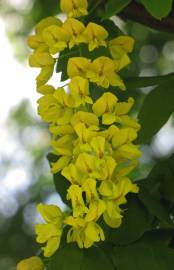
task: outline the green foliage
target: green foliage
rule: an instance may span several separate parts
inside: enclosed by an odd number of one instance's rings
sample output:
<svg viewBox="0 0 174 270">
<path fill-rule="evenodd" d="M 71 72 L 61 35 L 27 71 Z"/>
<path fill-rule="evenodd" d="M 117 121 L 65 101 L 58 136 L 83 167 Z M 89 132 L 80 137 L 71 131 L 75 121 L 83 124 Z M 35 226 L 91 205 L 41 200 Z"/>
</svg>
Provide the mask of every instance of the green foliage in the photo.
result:
<svg viewBox="0 0 174 270">
<path fill-rule="evenodd" d="M 159 19 L 159 20 L 167 16 L 171 10 L 172 8 L 172 0 L 142 0 L 140 1 L 151 15 L 157 19 Z"/>
<path fill-rule="evenodd" d="M 62 247 L 61 247 L 51 259 L 48 265 L 48 270 L 94 270 L 98 269 L 103 270 L 114 270 L 114 268 L 111 262 L 107 257 L 103 251 L 98 247 L 92 247 L 88 249 L 82 249 L 78 248 L 76 244 L 66 244 Z"/>
<path fill-rule="evenodd" d="M 136 195 L 130 195 L 127 203 L 124 210 L 124 215 L 122 224 L 118 229 L 114 229 L 110 230 L 109 239 L 109 241 L 111 241 L 117 245 L 126 245 L 136 241 L 137 240 L 147 231 L 151 229 L 151 225 L 153 220 L 153 218 L 148 212 L 143 205 L 139 199 Z"/>
<path fill-rule="evenodd" d="M 116 0 L 118 1 L 112 0 L 108 0 L 106 4 L 106 8 L 104 16 L 104 18 L 108 18 L 118 13 L 124 9 L 132 0 Z"/>
<path fill-rule="evenodd" d="M 166 123 L 174 109 L 174 89 L 173 84 L 174 80 L 173 78 L 167 81 L 168 82 L 165 81 L 158 86 L 147 95 L 141 108 L 138 117 L 139 121 L 141 125 L 141 129 L 139 133 L 138 142 L 139 143 L 143 143 L 147 142 L 159 131 L 162 126 Z"/>
<path fill-rule="evenodd" d="M 113 250 L 113 261 L 115 265 L 117 270 L 145 270 L 149 269 L 158 270 L 172 270 L 174 263 L 174 250 L 168 246 L 163 238 L 163 233 L 161 238 L 161 232 L 159 229 L 156 239 L 151 234 L 147 234 L 140 240 L 134 244 L 122 247 L 115 247 Z M 172 231 L 170 236 L 174 235 Z"/>
</svg>

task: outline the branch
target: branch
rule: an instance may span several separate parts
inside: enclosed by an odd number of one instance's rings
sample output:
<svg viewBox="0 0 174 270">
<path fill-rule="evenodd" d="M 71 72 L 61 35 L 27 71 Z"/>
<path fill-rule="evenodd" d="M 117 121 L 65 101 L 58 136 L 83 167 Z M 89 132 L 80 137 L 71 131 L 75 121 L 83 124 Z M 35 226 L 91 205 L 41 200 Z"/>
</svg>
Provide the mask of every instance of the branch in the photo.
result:
<svg viewBox="0 0 174 270">
<path fill-rule="evenodd" d="M 158 20 L 151 16 L 145 9 L 142 5 L 132 1 L 118 16 L 124 20 L 132 20 L 139 23 L 150 27 L 151 28 L 161 31 L 172 33 L 174 33 L 174 9 L 169 15 L 169 16 L 161 20 Z"/>
</svg>

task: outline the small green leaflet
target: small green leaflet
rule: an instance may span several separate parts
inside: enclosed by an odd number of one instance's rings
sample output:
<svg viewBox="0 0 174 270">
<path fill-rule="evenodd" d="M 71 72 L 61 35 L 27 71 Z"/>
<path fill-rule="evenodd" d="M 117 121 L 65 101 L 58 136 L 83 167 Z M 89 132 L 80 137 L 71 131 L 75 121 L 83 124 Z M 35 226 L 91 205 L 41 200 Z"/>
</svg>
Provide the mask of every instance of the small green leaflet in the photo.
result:
<svg viewBox="0 0 174 270">
<path fill-rule="evenodd" d="M 141 125 L 141 127 L 137 141 L 137 143 L 143 144 L 141 143 L 144 143 L 149 142 L 152 137 L 156 134 L 167 121 L 174 110 L 174 79 L 171 79 L 166 82 L 162 83 L 148 94 L 145 99 L 138 116 L 139 122 Z"/>
<path fill-rule="evenodd" d="M 167 16 L 170 12 L 172 8 L 172 0 L 141 0 L 141 2 L 149 13 L 154 17 L 159 20 Z"/>
<path fill-rule="evenodd" d="M 131 1 L 132 0 L 108 0 L 106 4 L 106 10 L 104 15 L 104 19 L 108 18 L 116 14 L 117 14 L 123 10 Z"/>
</svg>

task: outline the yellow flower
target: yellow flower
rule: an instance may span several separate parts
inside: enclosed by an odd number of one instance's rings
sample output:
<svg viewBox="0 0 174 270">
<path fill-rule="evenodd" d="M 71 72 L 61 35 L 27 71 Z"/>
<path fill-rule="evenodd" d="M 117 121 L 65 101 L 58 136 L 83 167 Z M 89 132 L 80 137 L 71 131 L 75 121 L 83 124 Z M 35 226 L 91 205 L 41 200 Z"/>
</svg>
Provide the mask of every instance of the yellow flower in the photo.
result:
<svg viewBox="0 0 174 270">
<path fill-rule="evenodd" d="M 56 155 L 71 156 L 72 156 L 73 148 L 73 144 L 74 136 L 72 135 L 66 134 L 68 135 L 65 135 L 61 137 L 57 140 L 52 140 L 51 143 L 53 150 L 54 151 Z"/>
<path fill-rule="evenodd" d="M 41 244 L 46 242 L 46 246 L 42 248 L 44 251 L 44 255 L 45 257 L 49 257 L 53 255 L 54 253 L 58 248 L 59 247 L 62 233 L 63 215 L 59 207 L 58 207 L 54 205 L 50 205 L 38 204 L 37 209 L 45 220 L 46 224 L 36 224 L 35 228 L 37 236 L 36 241 Z"/>
<path fill-rule="evenodd" d="M 100 171 L 100 179 L 98 180 L 105 180 L 103 181 L 110 180 L 112 176 L 112 175 L 117 164 L 113 157 L 109 156 L 105 156 L 107 157 L 104 157 L 102 165 Z"/>
<path fill-rule="evenodd" d="M 138 158 L 142 155 L 141 154 L 140 150 L 138 150 L 138 146 L 135 145 L 131 143 L 128 143 L 121 145 L 118 149 L 117 148 L 113 154 L 114 157 L 117 162 L 119 163 L 120 160 L 123 160 L 124 161 L 128 159 L 129 160 L 133 160 Z"/>
<path fill-rule="evenodd" d="M 71 159 L 71 157 L 67 156 L 61 156 L 63 157 L 59 157 L 59 158 L 56 162 L 52 163 L 51 164 L 51 170 L 53 174 L 54 174 L 60 171 L 66 167 L 69 163 Z"/>
<path fill-rule="evenodd" d="M 125 86 L 123 82 L 120 78 L 118 74 L 116 74 L 115 69 L 115 64 L 113 60 L 107 57 L 103 56 L 101 56 L 93 61 L 87 73 L 87 77 L 91 80 L 90 81 L 95 83 L 98 85 L 103 87 L 104 88 L 108 88 L 110 84 L 112 86 L 117 86 L 123 90 L 125 90 Z"/>
<path fill-rule="evenodd" d="M 32 35 L 28 37 L 27 42 L 29 47 L 35 50 L 40 51 L 47 51 L 48 49 L 48 47 L 44 42 L 42 35 L 43 31 L 48 27 L 52 25 L 62 26 L 62 22 L 58 19 L 55 17 L 50 16 L 42 20 L 36 25 L 35 29 L 36 35 Z"/>
<path fill-rule="evenodd" d="M 28 258 L 19 262 L 17 265 L 16 270 L 44 270 L 44 268 L 45 268 L 43 263 L 41 259 L 39 257 L 35 256 Z"/>
<path fill-rule="evenodd" d="M 75 125 L 74 129 L 78 137 L 81 144 L 83 144 L 88 143 L 90 139 L 96 135 L 96 130 L 95 126 L 94 128 L 89 127 L 89 128 L 86 127 L 84 123 L 79 123 Z"/>
<path fill-rule="evenodd" d="M 134 104 L 134 99 L 131 97 L 129 97 L 127 102 L 117 102 L 116 106 L 115 107 L 115 114 L 119 116 L 126 114 L 129 112 Z"/>
<path fill-rule="evenodd" d="M 91 247 L 95 242 L 104 241 L 105 239 L 104 233 L 102 229 L 97 223 L 93 222 L 89 222 L 85 228 L 84 231 L 84 247 L 87 248 Z"/>
<path fill-rule="evenodd" d="M 85 103 L 92 104 L 93 102 L 91 97 L 89 97 L 89 84 L 88 80 L 79 76 L 76 76 L 75 78 L 74 76 L 69 84 L 70 93 L 74 101 L 75 105 L 75 107 L 79 107 L 81 105 L 85 105 Z"/>
<path fill-rule="evenodd" d="M 106 224 L 112 228 L 116 228 L 120 227 L 122 220 L 121 210 L 120 209 L 115 202 L 116 201 L 111 200 L 107 200 L 105 201 L 106 205 L 106 210 L 103 215 L 103 218 Z"/>
<path fill-rule="evenodd" d="M 95 182 L 97 181 L 91 178 L 87 178 L 89 179 L 86 179 L 82 185 L 82 189 L 85 193 L 86 195 L 86 199 L 87 203 L 89 203 L 93 200 L 99 199 L 99 198 L 96 185 L 97 183 Z"/>
<path fill-rule="evenodd" d="M 82 57 L 73 57 L 69 59 L 67 68 L 67 72 L 69 77 L 72 78 L 76 76 L 86 77 L 86 72 L 88 71 L 90 63 L 91 62 L 90 59 L 89 59 Z"/>
<path fill-rule="evenodd" d="M 49 126 L 49 130 L 52 135 L 56 138 L 58 137 L 56 136 L 60 136 L 69 134 L 73 134 L 74 132 L 74 131 L 73 127 L 69 124 L 63 125 L 52 124 Z"/>
<path fill-rule="evenodd" d="M 61 0 L 60 3 L 61 10 L 65 13 L 68 14 L 68 17 L 79 17 L 84 16 L 88 14 L 87 7 L 88 9 L 88 4 L 87 0 Z"/>
<path fill-rule="evenodd" d="M 83 176 L 82 174 L 75 165 L 76 164 L 72 164 L 72 163 L 70 164 L 63 169 L 61 173 L 65 178 L 71 182 L 71 184 L 74 184 L 81 185 L 83 181 Z"/>
<path fill-rule="evenodd" d="M 36 77 L 37 88 L 38 88 L 43 85 L 47 83 L 51 77 L 53 73 L 54 69 L 54 63 L 53 65 L 49 65 L 42 67 L 40 74 Z"/>
<path fill-rule="evenodd" d="M 87 43 L 88 43 L 89 51 L 91 51 L 100 46 L 104 46 L 106 47 L 107 45 L 105 40 L 108 36 L 108 32 L 101 26 L 97 24 L 90 22 L 87 26 L 83 33 L 82 37 L 84 38 L 84 42 Z"/>
<path fill-rule="evenodd" d="M 87 213 L 87 207 L 85 205 L 82 195 L 82 188 L 77 185 L 74 184 L 70 186 L 67 191 L 67 199 L 70 200 L 71 200 L 73 211 L 73 216 L 76 217 L 83 216 L 83 214 Z"/>
<path fill-rule="evenodd" d="M 120 129 L 116 132 L 115 133 L 113 137 L 112 138 L 112 144 L 114 148 L 115 146 L 115 148 L 127 143 L 129 143 L 136 139 L 137 137 L 137 133 L 135 129 L 131 128 L 123 128 L 121 129 Z"/>
<path fill-rule="evenodd" d="M 100 164 L 95 156 L 85 153 L 81 153 L 78 157 L 75 164 L 77 167 L 83 174 L 87 178 L 100 178 L 100 171 L 99 173 Z"/>
<path fill-rule="evenodd" d="M 105 211 L 106 209 L 106 205 L 104 201 L 100 199 L 95 199 L 97 200 L 92 200 L 89 205 L 89 209 L 87 215 L 86 213 L 85 219 L 87 222 L 96 221 L 98 220 Z"/>
<path fill-rule="evenodd" d="M 82 34 L 85 29 L 85 27 L 82 22 L 79 21 L 75 19 L 71 18 L 68 18 L 64 23 L 62 27 L 64 31 L 66 31 L 69 35 L 69 46 L 70 50 L 73 46 L 77 45 L 83 41 L 81 37 Z"/>
<path fill-rule="evenodd" d="M 70 37 L 68 32 L 63 29 L 63 27 L 60 27 L 55 25 L 51 25 L 44 30 L 42 34 L 42 37 L 44 41 L 47 45 L 49 47 L 49 51 L 51 54 L 55 54 L 63 50 L 67 47 L 67 43 L 68 43 Z"/>
<path fill-rule="evenodd" d="M 37 88 L 37 92 L 43 94 L 43 95 L 52 94 L 55 92 L 55 88 L 53 86 L 49 85 L 43 85 Z"/>
<path fill-rule="evenodd" d="M 38 35 L 42 34 L 44 29 L 52 25 L 54 25 L 61 26 L 62 24 L 62 23 L 58 18 L 51 16 L 48 17 L 43 19 L 35 26 L 35 30 L 36 34 L 40 34 Z"/>
<path fill-rule="evenodd" d="M 50 122 L 56 123 L 62 125 L 68 124 L 70 121 L 73 114 L 73 112 L 72 108 L 73 102 L 70 97 L 64 90 L 63 88 L 60 88 L 57 90 L 52 94 L 41 97 L 38 101 L 39 106 L 38 108 L 38 112 L 45 121 Z"/>
<path fill-rule="evenodd" d="M 132 52 L 134 45 L 134 39 L 132 37 L 128 36 L 120 36 L 118 37 L 113 39 L 109 41 L 109 48 L 114 59 L 120 59 L 124 54 Z"/>
<path fill-rule="evenodd" d="M 112 113 L 114 110 L 117 103 L 117 97 L 113 94 L 109 92 L 105 93 L 101 96 L 101 97 L 97 99 L 95 103 L 94 103 L 92 108 L 94 113 L 98 116 L 101 116 L 106 113 Z M 114 115 L 113 116 L 114 118 Z"/>
<path fill-rule="evenodd" d="M 55 61 L 53 57 L 47 52 L 39 52 L 35 51 L 29 58 L 29 65 L 32 67 L 43 67 L 53 65 Z"/>
<path fill-rule="evenodd" d="M 96 223 L 92 221 L 93 222 L 85 222 L 85 220 L 81 218 L 75 218 L 71 216 L 70 216 L 65 219 L 65 223 L 73 227 L 68 231 L 67 237 L 67 241 L 68 243 L 73 242 L 77 242 L 79 248 L 84 248 L 82 247 L 88 248 L 92 246 L 95 242 L 104 241 L 105 239 L 105 237 L 102 228 Z"/>
<path fill-rule="evenodd" d="M 72 126 L 74 126 L 79 123 L 82 123 L 86 125 L 84 126 L 91 127 L 97 127 L 99 125 L 99 121 L 97 116 L 93 113 L 88 112 L 84 111 L 79 111 L 75 113 L 72 118 L 71 121 Z"/>
</svg>

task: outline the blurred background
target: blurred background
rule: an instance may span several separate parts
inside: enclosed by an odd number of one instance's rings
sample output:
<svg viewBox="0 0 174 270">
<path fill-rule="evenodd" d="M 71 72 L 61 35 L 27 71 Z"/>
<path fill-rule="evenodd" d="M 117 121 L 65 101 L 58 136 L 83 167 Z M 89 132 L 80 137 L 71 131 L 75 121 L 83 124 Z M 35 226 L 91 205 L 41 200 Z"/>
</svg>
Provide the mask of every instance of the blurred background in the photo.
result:
<svg viewBox="0 0 174 270">
<path fill-rule="evenodd" d="M 42 202 L 60 204 L 60 197 L 55 191 L 46 156 L 49 151 L 49 135 L 47 131 L 47 127 L 40 119 L 37 115 L 37 103 L 38 96 L 35 91 L 35 80 L 38 70 L 30 69 L 27 64 L 27 59 L 29 52 L 26 43 L 26 38 L 33 30 L 34 25 L 42 18 L 59 13 L 59 7 L 58 0 L 0 0 L 0 61 L 1 83 L 0 116 L 0 211 L 0 270 L 13 270 L 17 261 L 21 259 L 32 255 L 38 253 L 38 247 L 34 240 L 34 225 L 40 218 L 36 212 L 35 207 L 38 202 Z M 130 22 L 125 23 L 116 18 L 116 23 L 122 28 L 124 32 L 134 37 L 136 41 L 135 51 L 132 55 L 132 63 L 127 69 L 124 75 L 135 76 L 154 76 L 174 72 L 174 36 L 166 33 L 157 32 L 139 24 Z M 142 148 L 143 153 L 139 167 L 134 175 L 135 179 L 140 179 L 145 177 L 156 161 L 169 155 L 174 151 L 174 122 L 172 116 L 167 123 L 153 139 L 149 145 L 143 145 Z M 135 91 L 134 95 L 137 99 L 137 104 L 141 104 L 145 96 L 152 88 L 143 88 Z M 139 105 L 136 106 L 138 111 Z"/>
</svg>

